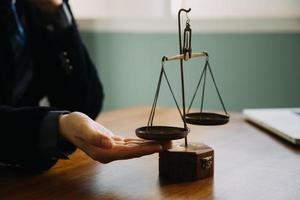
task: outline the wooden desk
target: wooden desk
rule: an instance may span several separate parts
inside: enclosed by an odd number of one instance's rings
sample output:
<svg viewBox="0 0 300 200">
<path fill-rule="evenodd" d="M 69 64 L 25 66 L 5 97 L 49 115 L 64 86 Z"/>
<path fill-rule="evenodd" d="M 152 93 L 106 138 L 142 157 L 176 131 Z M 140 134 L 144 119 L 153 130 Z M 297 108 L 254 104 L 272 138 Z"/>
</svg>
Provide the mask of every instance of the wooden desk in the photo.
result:
<svg viewBox="0 0 300 200">
<path fill-rule="evenodd" d="M 158 179 L 158 154 L 131 160 L 119 161 L 104 165 L 91 160 L 82 152 L 78 150 L 71 156 L 69 161 L 60 161 L 50 170 L 40 174 L 29 174 L 1 169 L 0 174 L 0 199 L 105 199 L 126 199 L 130 200 L 157 199 L 244 199 L 273 199 L 300 199 L 300 148 L 291 145 L 245 122 L 241 114 L 231 114 L 231 121 L 228 125 L 217 127 L 210 127 L 190 126 L 191 130 L 188 141 L 203 142 L 214 148 L 215 152 L 215 177 L 193 182 L 172 184 Z M 149 112 L 149 108 L 139 107 L 104 113 L 97 120 L 121 135 L 134 136 L 135 128 L 145 125 Z M 179 120 L 178 114 L 175 109 L 162 108 L 157 113 L 157 120 L 161 123 L 178 124 Z"/>
</svg>

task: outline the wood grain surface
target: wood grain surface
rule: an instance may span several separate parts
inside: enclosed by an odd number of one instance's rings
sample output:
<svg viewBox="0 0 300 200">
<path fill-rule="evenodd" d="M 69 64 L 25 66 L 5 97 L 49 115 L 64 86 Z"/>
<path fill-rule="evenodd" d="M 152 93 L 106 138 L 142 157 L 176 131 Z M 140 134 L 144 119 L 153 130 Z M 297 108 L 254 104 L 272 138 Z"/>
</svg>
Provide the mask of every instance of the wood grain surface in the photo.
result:
<svg viewBox="0 0 300 200">
<path fill-rule="evenodd" d="M 160 180 L 158 174 L 158 155 L 156 154 L 135 159 L 122 161 L 117 161 L 103 165 L 88 158 L 82 151 L 78 150 L 67 160 L 60 160 L 51 170 L 37 174 L 0 168 L 0 199 L 102 199 L 130 200 L 157 199 L 235 199 L 239 200 L 250 199 L 295 200 L 300 199 L 300 148 L 292 145 L 244 121 L 243 116 L 237 113 L 233 113 L 229 124 L 217 127 L 189 126 L 191 131 L 188 137 L 190 142 L 204 142 L 215 150 L 215 177 L 199 181 L 180 183 L 173 183 Z M 103 113 L 97 120 L 118 134 L 135 138 L 135 129 L 146 124 L 150 109 L 146 107 L 135 107 Z M 156 124 L 181 125 L 177 110 L 168 108 L 158 108 L 155 120 Z"/>
</svg>

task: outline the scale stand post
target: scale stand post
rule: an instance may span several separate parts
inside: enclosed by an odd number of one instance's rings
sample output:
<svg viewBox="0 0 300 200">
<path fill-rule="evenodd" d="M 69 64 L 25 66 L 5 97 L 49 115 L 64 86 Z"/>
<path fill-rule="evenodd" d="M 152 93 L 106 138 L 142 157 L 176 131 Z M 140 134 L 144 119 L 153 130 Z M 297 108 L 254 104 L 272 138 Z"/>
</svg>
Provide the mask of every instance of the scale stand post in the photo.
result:
<svg viewBox="0 0 300 200">
<path fill-rule="evenodd" d="M 186 136 L 185 138 L 185 143 L 180 145 L 174 145 L 174 147 L 168 150 L 159 153 L 159 174 L 162 179 L 166 179 L 177 182 L 197 180 L 212 177 L 214 173 L 214 150 L 210 147 L 204 144 L 200 143 L 188 143 Z M 180 20 L 180 16 L 181 12 L 185 12 L 186 14 L 192 10 L 190 9 L 186 10 L 181 8 L 178 13 L 178 22 L 179 44 L 179 51 L 180 55 L 169 59 L 170 60 L 179 58 L 180 62 L 181 82 L 182 92 L 183 116 L 184 127 L 187 128 L 186 120 L 185 118 L 186 114 L 185 99 L 184 77 L 183 70 L 183 60 L 187 60 L 197 54 L 192 54 L 191 43 L 191 31 L 189 23 L 189 19 L 187 20 L 186 27 L 184 31 L 184 40 L 182 45 Z M 199 54 L 198 56 L 204 56 Z"/>
</svg>

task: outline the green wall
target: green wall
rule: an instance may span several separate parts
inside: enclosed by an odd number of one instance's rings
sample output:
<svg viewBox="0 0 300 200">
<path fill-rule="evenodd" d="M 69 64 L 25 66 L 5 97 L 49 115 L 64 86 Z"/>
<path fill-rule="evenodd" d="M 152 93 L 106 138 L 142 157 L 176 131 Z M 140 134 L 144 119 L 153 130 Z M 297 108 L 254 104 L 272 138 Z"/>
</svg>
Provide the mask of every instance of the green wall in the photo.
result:
<svg viewBox="0 0 300 200">
<path fill-rule="evenodd" d="M 300 34 L 194 34 L 192 40 L 192 47 L 194 52 L 205 50 L 209 52 L 211 65 L 222 96 L 228 110 L 237 111 L 247 107 L 300 107 Z M 106 95 L 105 106 L 106 110 L 136 105 L 151 105 L 153 99 L 161 64 L 161 56 L 166 55 L 173 55 L 178 53 L 178 41 L 177 34 L 168 34 L 120 33 L 104 33 L 82 32 L 83 39 L 97 68 L 104 85 Z M 187 101 L 190 101 L 204 62 L 200 59 L 195 59 L 185 64 L 185 73 Z M 178 99 L 180 103 L 180 92 L 179 65 L 177 61 L 173 61 L 166 64 L 166 69 Z M 205 106 L 210 109 L 221 109 L 216 93 L 209 78 Z M 160 106 L 175 106 L 164 82 L 159 101 Z M 199 108 L 199 97 L 194 106 Z"/>
</svg>

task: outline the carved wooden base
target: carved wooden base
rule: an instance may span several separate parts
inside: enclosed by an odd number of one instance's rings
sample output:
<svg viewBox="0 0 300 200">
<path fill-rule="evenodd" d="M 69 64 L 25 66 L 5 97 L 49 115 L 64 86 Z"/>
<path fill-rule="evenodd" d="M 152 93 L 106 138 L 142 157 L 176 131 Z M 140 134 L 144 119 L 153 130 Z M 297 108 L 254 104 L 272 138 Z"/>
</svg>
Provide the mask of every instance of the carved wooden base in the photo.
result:
<svg viewBox="0 0 300 200">
<path fill-rule="evenodd" d="M 183 144 L 177 145 L 171 149 L 159 153 L 159 173 L 160 177 L 174 181 L 188 181 L 202 179 L 213 176 L 214 172 L 214 152 L 212 148 L 204 144 L 200 143 L 190 143 L 187 148 Z"/>
</svg>

